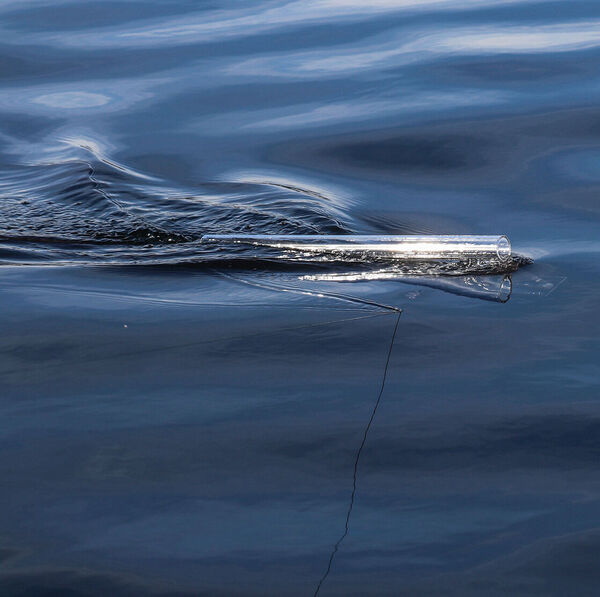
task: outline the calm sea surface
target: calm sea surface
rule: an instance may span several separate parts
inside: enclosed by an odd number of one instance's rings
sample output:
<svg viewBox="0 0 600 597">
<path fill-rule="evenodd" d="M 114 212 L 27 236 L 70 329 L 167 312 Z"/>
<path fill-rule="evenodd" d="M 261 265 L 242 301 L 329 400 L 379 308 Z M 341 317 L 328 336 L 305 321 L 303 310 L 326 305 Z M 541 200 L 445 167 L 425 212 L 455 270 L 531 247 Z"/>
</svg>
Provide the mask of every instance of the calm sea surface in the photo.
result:
<svg viewBox="0 0 600 597">
<path fill-rule="evenodd" d="M 281 1 L 3 0 L 0 14 L 0 595 L 17 596 L 480 595 L 600 595 L 600 3 L 595 0 L 287 0 Z M 509 267 L 403 267 L 364 257 L 351 264 L 201 244 L 203 233 L 507 234 L 518 257 Z"/>
</svg>

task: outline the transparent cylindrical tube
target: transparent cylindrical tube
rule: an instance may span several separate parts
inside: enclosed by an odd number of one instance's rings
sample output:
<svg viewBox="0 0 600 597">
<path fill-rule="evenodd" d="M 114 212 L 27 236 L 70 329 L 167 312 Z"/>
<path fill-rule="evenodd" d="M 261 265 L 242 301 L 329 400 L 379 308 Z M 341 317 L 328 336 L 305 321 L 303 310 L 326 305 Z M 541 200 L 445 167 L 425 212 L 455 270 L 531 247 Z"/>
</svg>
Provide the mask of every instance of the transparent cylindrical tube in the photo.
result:
<svg viewBox="0 0 600 597">
<path fill-rule="evenodd" d="M 240 234 L 218 234 L 202 236 L 202 242 L 229 244 L 247 244 L 281 249 L 306 251 L 318 253 L 328 252 L 357 253 L 368 252 L 398 259 L 413 260 L 463 259 L 472 258 L 497 259 L 504 262 L 511 258 L 511 243 L 505 235 L 492 236 L 474 235 L 262 235 Z"/>
<path fill-rule="evenodd" d="M 512 278 L 508 275 L 485 275 L 483 276 L 447 276 L 449 277 L 435 276 L 431 277 L 425 276 L 413 276 L 399 277 L 398 281 L 405 283 L 428 287 L 437 289 L 454 294 L 467 297 L 503 303 L 508 301 L 512 293 Z"/>
</svg>

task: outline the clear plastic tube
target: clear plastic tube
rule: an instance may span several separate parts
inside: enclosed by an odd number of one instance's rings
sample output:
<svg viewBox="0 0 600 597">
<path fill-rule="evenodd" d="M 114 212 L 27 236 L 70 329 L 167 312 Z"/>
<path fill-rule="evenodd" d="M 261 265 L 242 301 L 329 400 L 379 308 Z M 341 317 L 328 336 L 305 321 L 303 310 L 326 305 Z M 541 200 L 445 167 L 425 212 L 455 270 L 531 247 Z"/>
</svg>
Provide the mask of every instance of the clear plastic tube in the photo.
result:
<svg viewBox="0 0 600 597">
<path fill-rule="evenodd" d="M 308 251 L 320 253 L 327 252 L 370 252 L 404 260 L 426 260 L 478 258 L 497 259 L 504 262 L 511 258 L 511 243 L 505 235 L 492 236 L 472 235 L 269 235 L 223 234 L 221 235 L 204 235 L 201 242 L 245 244 L 283 249 Z"/>
<path fill-rule="evenodd" d="M 467 276 L 445 277 L 439 276 L 431 277 L 425 276 L 401 277 L 397 280 L 404 283 L 430 287 L 461 296 L 489 301 L 504 303 L 508 301 L 512 293 L 512 278 L 508 275 L 502 276 Z"/>
</svg>

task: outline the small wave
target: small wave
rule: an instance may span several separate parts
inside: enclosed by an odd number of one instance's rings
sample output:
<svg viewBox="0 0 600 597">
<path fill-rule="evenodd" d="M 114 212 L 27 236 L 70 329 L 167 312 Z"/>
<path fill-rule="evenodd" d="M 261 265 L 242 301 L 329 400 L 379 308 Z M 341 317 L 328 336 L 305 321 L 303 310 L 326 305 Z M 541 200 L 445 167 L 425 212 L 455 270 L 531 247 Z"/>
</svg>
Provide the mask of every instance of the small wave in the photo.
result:
<svg viewBox="0 0 600 597">
<path fill-rule="evenodd" d="M 326 201 L 293 188 L 256 183 L 208 182 L 192 190 L 172 187 L 160 181 L 150 180 L 80 147 L 72 148 L 78 155 L 63 155 L 60 160 L 28 165 L 20 165 L 0 173 L 0 258 L 4 264 L 33 262 L 64 263 L 174 263 L 192 260 L 202 261 L 223 252 L 200 245 L 200 238 L 207 233 L 260 231 L 266 233 L 346 233 L 352 231 L 341 222 L 337 208 L 327 206 Z"/>
</svg>

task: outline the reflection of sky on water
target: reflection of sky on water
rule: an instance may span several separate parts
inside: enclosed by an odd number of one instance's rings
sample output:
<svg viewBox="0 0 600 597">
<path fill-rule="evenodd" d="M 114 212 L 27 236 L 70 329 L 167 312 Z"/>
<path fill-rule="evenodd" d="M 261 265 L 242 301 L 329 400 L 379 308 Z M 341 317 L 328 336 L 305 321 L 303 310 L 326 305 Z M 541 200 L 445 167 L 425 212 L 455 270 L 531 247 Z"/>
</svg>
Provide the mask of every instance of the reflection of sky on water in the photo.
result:
<svg viewBox="0 0 600 597">
<path fill-rule="evenodd" d="M 287 27 L 293 28 L 330 22 L 371 18 L 397 13 L 428 12 L 432 10 L 447 11 L 458 11 L 472 9 L 486 9 L 496 6 L 524 4 L 518 0 L 488 0 L 483 4 L 475 0 L 376 0 L 368 3 L 351 0 L 310 0 L 289 2 L 282 5 L 267 4 L 235 10 L 204 11 L 147 22 L 141 27 L 107 28 L 89 32 L 50 36 L 36 35 L 38 41 L 67 46 L 82 46 L 86 48 L 119 47 L 125 48 L 171 46 L 244 37 Z"/>
<path fill-rule="evenodd" d="M 390 39 L 388 33 L 378 44 L 376 40 L 359 45 L 354 44 L 338 49 L 329 49 L 326 56 L 318 50 L 289 53 L 283 56 L 254 58 L 231 67 L 231 73 L 244 77 L 263 74 L 270 76 L 315 78 L 346 75 L 350 73 L 430 61 L 437 59 L 442 55 L 520 54 L 579 51 L 594 48 L 600 45 L 600 21 L 586 21 L 572 24 L 501 27 L 496 27 L 491 31 L 486 27 L 449 27 L 441 31 L 437 27 L 418 31 L 401 29 Z"/>
<path fill-rule="evenodd" d="M 554 167 L 572 182 L 579 181 L 584 183 L 588 182 L 600 182 L 600 150 L 595 148 L 587 151 L 574 151 L 562 156 L 558 156 L 554 161 Z"/>
<path fill-rule="evenodd" d="M 316 1 L 232 3 L 23 0 L 0 3 L 0 196 L 2 231 L 10 236 L 24 221 L 32 235 L 57 231 L 49 240 L 0 242 L 0 257 L 13 263 L 33 254 L 41 262 L 101 249 L 114 256 L 114 239 L 132 261 L 147 251 L 175 257 L 170 267 L 2 267 L 0 361 L 3 506 L 0 510 L 0 595 L 44 588 L 59 595 L 200 594 L 313 594 L 348 515 L 356 455 L 379 390 L 394 316 L 376 304 L 402 308 L 385 388 L 357 468 L 357 490 L 350 525 L 321 594 L 487 596 L 596 594 L 600 518 L 598 376 L 598 157 L 600 144 L 598 98 L 599 17 L 595 1 Z M 221 262 L 218 276 L 197 265 L 182 265 L 178 244 L 146 245 L 139 217 L 168 230 L 229 232 L 263 227 L 344 225 L 360 233 L 507 233 L 517 251 L 536 260 L 512 274 L 509 302 L 502 276 L 397 279 L 387 271 L 301 271 Z M 82 231 L 103 242 L 90 248 L 63 242 Z M 50 214 L 51 226 L 34 227 Z"/>
<path fill-rule="evenodd" d="M 63 115 L 68 116 L 72 114 L 85 116 L 86 112 L 93 111 L 111 112 L 126 109 L 139 102 L 150 100 L 155 94 L 151 89 L 167 85 L 166 79 L 137 79 L 133 78 L 128 80 L 87 82 L 78 84 L 67 83 L 37 86 L 30 86 L 25 89 L 18 87 L 6 87 L 0 98 L 0 111 L 6 113 L 22 113 Z"/>
<path fill-rule="evenodd" d="M 39 104 L 52 108 L 76 109 L 103 106 L 111 101 L 110 97 L 102 94 L 76 91 L 66 91 L 46 94 L 35 97 L 32 101 Z"/>
<path fill-rule="evenodd" d="M 135 51 L 115 53 L 110 61 L 102 58 L 101 50 L 86 42 L 87 58 L 99 74 L 122 68 L 127 77 L 97 79 L 91 84 L 83 66 L 57 45 L 60 40 L 74 43 L 78 35 L 96 35 L 98 28 L 48 41 L 47 68 L 72 72 L 86 82 L 68 81 L 50 84 L 38 91 L 20 86 L 6 87 L 0 100 L 0 109 L 6 112 L 20 112 L 23 100 L 32 102 L 31 110 L 55 110 L 65 118 L 85 117 L 86 111 L 121 112 L 139 102 L 160 111 L 161 119 L 152 119 L 152 126 L 164 126 L 171 133 L 202 132 L 209 137 L 237 134 L 251 136 L 256 132 L 302 130 L 325 126 L 336 127 L 388 118 L 400 123 L 407 118 L 433 118 L 440 110 L 489 113 L 499 109 L 522 112 L 530 105 L 564 106 L 586 103 L 598 86 L 593 53 L 599 42 L 600 23 L 589 18 L 553 24 L 548 18 L 531 24 L 481 24 L 480 20 L 466 25 L 457 20 L 445 25 L 423 21 L 413 26 L 394 19 L 381 30 L 363 34 L 321 36 L 316 43 L 305 43 L 300 36 L 291 49 L 288 38 L 283 38 L 266 52 L 264 43 L 239 41 L 223 52 L 215 42 L 216 57 L 195 50 L 184 56 L 161 55 L 157 61 L 142 61 Z M 362 19 L 365 13 L 396 12 L 405 9 L 393 2 L 362 6 L 352 3 L 339 5 L 318 2 L 312 11 L 303 3 L 292 3 L 292 7 L 266 7 L 267 14 L 274 14 L 272 22 L 250 10 L 250 17 L 258 29 L 267 22 L 278 28 L 289 22 L 298 23 L 297 13 L 327 20 L 340 12 Z M 556 57 L 573 52 L 581 53 L 580 68 L 589 72 L 589 76 L 576 78 L 577 72 L 564 70 L 562 76 L 568 86 L 556 84 L 555 76 L 561 76 L 560 67 L 554 77 L 546 62 L 549 55 Z M 507 86 L 507 77 L 525 69 L 529 71 L 537 83 Z M 473 58 L 490 60 L 492 54 L 498 61 L 491 69 L 479 72 Z M 179 109 L 183 95 L 198 94 L 192 110 Z M 431 2 L 420 9 L 436 11 L 452 10 L 450 3 Z M 240 25 L 222 14 L 214 21 L 237 31 Z M 198 27 L 212 28 L 212 22 L 205 11 L 198 14 Z M 490 10 L 494 4 L 467 3 L 475 12 Z M 185 16 L 186 24 L 174 29 L 174 39 L 188 27 L 197 27 Z M 528 5 L 515 2 L 515 11 L 525 11 Z M 139 35 L 152 34 L 148 26 L 140 27 Z M 469 85 L 457 80 L 456 74 L 470 78 Z M 332 95 L 334 79 L 339 79 L 339 91 Z M 126 35 L 138 35 L 129 25 Z M 512 56 L 523 57 L 511 65 Z M 307 88 L 306 81 L 319 83 Z M 235 90 L 244 85 L 244 94 Z M 25 37 L 14 46 L 25 44 Z M 250 24 L 243 31 L 253 31 Z M 196 34 L 195 42 L 204 40 Z M 519 62 L 527 57 L 526 66 Z"/>
<path fill-rule="evenodd" d="M 308 106 L 298 105 L 281 110 L 282 116 L 277 116 L 277 110 L 270 110 L 254 114 L 250 113 L 230 114 L 222 118 L 224 124 L 219 127 L 219 120 L 201 124 L 216 126 L 216 132 L 223 128 L 226 120 L 229 124 L 238 121 L 241 130 L 248 129 L 275 130 L 300 128 L 351 121 L 369 120 L 389 114 L 404 114 L 421 113 L 425 111 L 446 110 L 473 105 L 480 107 L 507 102 L 494 93 L 478 92 L 471 95 L 467 94 L 440 93 L 434 94 L 416 94 L 412 97 L 402 94 L 384 101 L 368 101 L 331 103 L 324 107 L 317 104 Z M 254 116 L 254 121 L 247 122 Z"/>
</svg>

